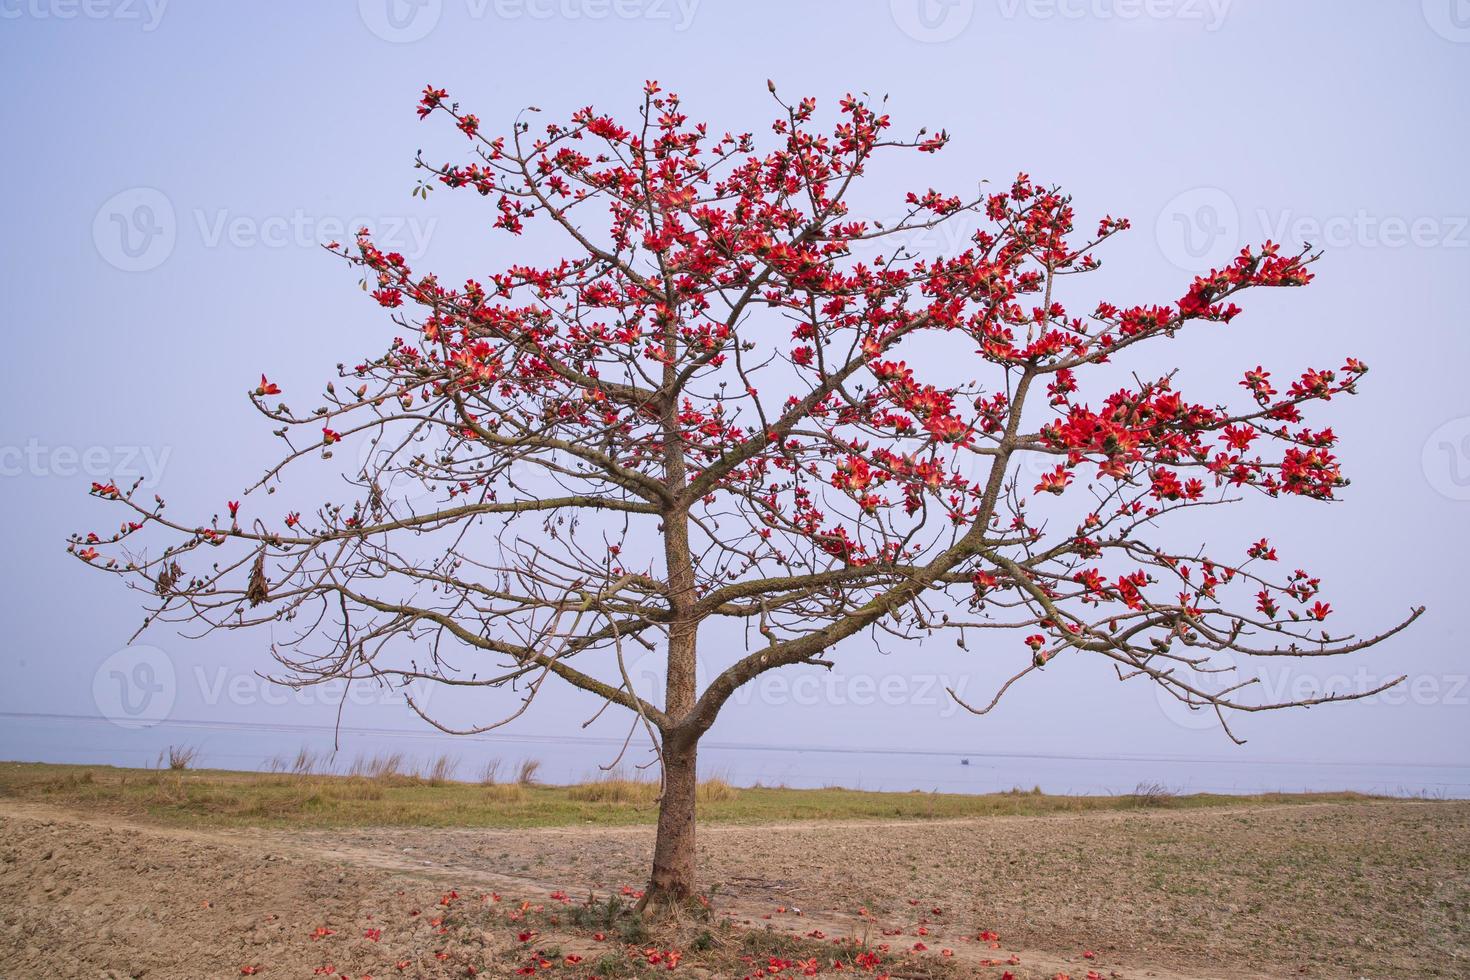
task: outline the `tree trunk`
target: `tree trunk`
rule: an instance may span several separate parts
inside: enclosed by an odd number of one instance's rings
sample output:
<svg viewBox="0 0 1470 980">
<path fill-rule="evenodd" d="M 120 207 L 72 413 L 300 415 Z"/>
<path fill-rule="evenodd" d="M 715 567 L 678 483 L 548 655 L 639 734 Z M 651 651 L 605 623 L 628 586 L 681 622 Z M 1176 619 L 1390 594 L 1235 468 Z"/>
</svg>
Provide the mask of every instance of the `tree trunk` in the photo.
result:
<svg viewBox="0 0 1470 980">
<path fill-rule="evenodd" d="M 659 809 L 656 838 L 651 876 L 639 908 L 646 913 L 659 914 L 697 902 L 695 887 L 696 852 L 695 817 L 698 780 L 696 763 L 697 741 L 680 736 L 665 740 L 663 754 L 664 787 Z"/>
</svg>

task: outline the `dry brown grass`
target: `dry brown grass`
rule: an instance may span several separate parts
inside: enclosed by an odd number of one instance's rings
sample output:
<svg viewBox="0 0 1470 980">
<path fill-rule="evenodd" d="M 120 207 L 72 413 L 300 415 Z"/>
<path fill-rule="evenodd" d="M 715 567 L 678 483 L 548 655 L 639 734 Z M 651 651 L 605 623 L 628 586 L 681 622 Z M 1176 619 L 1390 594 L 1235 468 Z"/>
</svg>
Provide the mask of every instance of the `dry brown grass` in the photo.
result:
<svg viewBox="0 0 1470 980">
<path fill-rule="evenodd" d="M 1155 808 L 1169 807 L 1173 805 L 1178 795 L 1174 790 L 1161 783 L 1139 783 L 1135 789 L 1133 796 L 1141 806 Z"/>
<path fill-rule="evenodd" d="M 700 782 L 697 792 L 698 803 L 705 804 L 724 802 L 734 800 L 739 794 L 739 790 L 722 778 L 718 777 L 711 777 Z"/>
<path fill-rule="evenodd" d="M 347 776 L 381 780 L 392 779 L 407 779 L 412 778 L 405 768 L 403 753 L 394 752 L 386 754 L 376 754 L 370 757 L 358 755 L 347 770 Z"/>
<path fill-rule="evenodd" d="M 321 771 L 321 758 L 307 751 L 273 761 L 268 772 L 234 772 L 214 770 L 145 770 L 0 763 L 0 796 L 35 799 L 186 824 L 243 825 L 276 824 L 322 827 L 381 826 L 509 827 L 647 824 L 655 819 L 656 782 L 616 774 L 574 787 L 536 784 L 536 763 L 531 759 L 509 772 L 515 781 L 498 782 L 499 766 L 491 766 L 474 782 L 443 781 L 435 785 L 418 773 L 405 772 L 401 756 L 391 755 L 355 759 L 340 776 Z M 816 820 L 918 820 L 1150 810 L 1160 806 L 1159 798 L 1136 794 L 1114 797 L 1063 797 L 1028 791 L 982 795 L 872 792 L 840 789 L 736 788 L 717 776 L 701 782 L 698 799 L 701 820 L 710 823 L 773 823 Z M 1273 806 L 1368 799 L 1351 793 L 1244 797 L 1197 795 L 1172 797 L 1167 807 L 1179 811 L 1242 805 Z"/>
<path fill-rule="evenodd" d="M 524 759 L 520 764 L 517 771 L 516 783 L 521 786 L 529 787 L 537 784 L 537 774 L 541 766 L 540 760 L 534 759 Z"/>
<path fill-rule="evenodd" d="M 651 805 L 658 798 L 659 784 L 653 780 L 631 778 L 614 774 L 610 774 L 602 778 L 567 788 L 569 799 L 582 802 L 613 804 Z"/>
<path fill-rule="evenodd" d="M 640 806 L 652 806 L 659 798 L 660 785 L 655 779 L 630 776 L 617 770 L 601 778 L 566 788 L 568 798 L 580 802 Z M 700 782 L 697 791 L 697 800 L 701 805 L 734 800 L 739 791 L 722 778 L 713 777 Z"/>
<path fill-rule="evenodd" d="M 168 769 L 178 771 L 193 768 L 200 755 L 200 748 L 193 746 L 177 746 L 171 745 L 159 755 L 159 768 L 163 768 L 165 761 Z"/>
<path fill-rule="evenodd" d="M 321 757 L 314 751 L 304 746 L 298 750 L 294 757 L 279 755 L 273 757 L 266 762 L 266 770 L 271 773 L 289 773 L 297 775 L 308 775 L 318 770 L 322 764 Z"/>
<path fill-rule="evenodd" d="M 441 754 L 425 767 L 421 774 L 424 781 L 433 786 L 441 786 L 452 781 L 458 766 L 458 760 L 447 754 Z"/>
</svg>

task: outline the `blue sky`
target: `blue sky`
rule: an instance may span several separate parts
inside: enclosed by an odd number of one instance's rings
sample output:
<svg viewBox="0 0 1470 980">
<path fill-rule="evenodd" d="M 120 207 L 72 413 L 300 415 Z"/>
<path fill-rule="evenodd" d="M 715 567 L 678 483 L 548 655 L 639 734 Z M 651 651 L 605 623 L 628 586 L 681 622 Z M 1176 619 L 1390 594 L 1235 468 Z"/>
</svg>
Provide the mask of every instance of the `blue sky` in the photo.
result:
<svg viewBox="0 0 1470 980">
<path fill-rule="evenodd" d="M 0 758 L 122 757 L 139 730 L 91 726 L 66 735 L 17 714 L 106 715 L 114 669 L 135 680 L 173 672 L 168 718 L 217 718 L 253 725 L 332 721 L 331 699 L 279 700 L 254 675 L 270 668 L 267 636 L 147 637 L 159 655 L 117 654 L 140 619 L 137 597 L 66 558 L 64 535 L 108 517 L 84 491 L 97 476 L 143 476 L 183 512 L 212 513 L 270 459 L 274 441 L 242 397 L 263 370 L 295 391 L 321 384 L 337 363 L 380 348 L 393 330 L 317 245 L 365 222 L 413 259 L 450 277 L 484 273 L 523 257 L 462 194 L 412 198 L 414 150 L 461 145 L 416 119 L 412 106 L 426 82 L 445 87 L 495 131 L 532 103 L 554 117 L 586 104 L 630 114 L 654 77 L 717 129 L 762 129 L 771 112 L 765 82 L 830 103 L 850 90 L 886 94 L 900 130 L 947 127 L 954 141 L 919 173 L 874 173 L 874 201 L 916 186 L 961 191 L 1023 171 L 1073 192 L 1081 216 L 1129 215 L 1136 229 L 1109 247 L 1097 286 L 1120 303 L 1176 298 L 1195 268 L 1250 241 L 1310 239 L 1328 251 L 1311 289 L 1256 299 L 1228 333 L 1181 341 L 1166 352 L 1199 387 L 1223 384 L 1259 362 L 1288 371 L 1354 354 L 1373 366 L 1361 396 L 1331 407 L 1352 484 L 1342 504 L 1273 507 L 1272 542 L 1324 575 L 1343 627 L 1381 627 L 1422 602 L 1430 611 L 1414 629 L 1357 661 L 1288 669 L 1277 685 L 1367 684 L 1406 672 L 1415 688 L 1371 703 L 1245 719 L 1243 749 L 1099 666 L 1054 672 L 981 720 L 917 691 L 947 678 L 979 697 L 988 671 L 955 651 L 848 649 L 838 694 L 759 693 L 722 717 L 714 736 L 732 742 L 1084 753 L 1161 753 L 1248 760 L 1469 764 L 1470 720 L 1463 568 L 1470 537 L 1470 334 L 1470 185 L 1462 178 L 1470 142 L 1470 6 L 1458 0 L 1365 4 L 1309 0 L 894 0 L 890 3 L 681 0 L 384 0 L 233 5 L 133 0 L 0 0 L 0 73 L 5 80 L 0 295 L 9 348 L 0 425 L 0 494 L 8 526 L 2 590 L 11 634 L 0 655 L 8 682 L 0 692 Z M 516 731 L 564 734 L 582 721 L 582 703 L 559 695 L 536 707 Z M 369 728 L 418 727 L 399 704 L 348 703 L 347 723 Z M 856 678 L 899 678 L 900 693 L 868 703 L 851 695 Z M 1206 533 L 1238 538 L 1260 526 L 1247 516 L 1224 518 Z M 455 702 L 451 710 L 473 718 L 500 706 Z"/>
</svg>

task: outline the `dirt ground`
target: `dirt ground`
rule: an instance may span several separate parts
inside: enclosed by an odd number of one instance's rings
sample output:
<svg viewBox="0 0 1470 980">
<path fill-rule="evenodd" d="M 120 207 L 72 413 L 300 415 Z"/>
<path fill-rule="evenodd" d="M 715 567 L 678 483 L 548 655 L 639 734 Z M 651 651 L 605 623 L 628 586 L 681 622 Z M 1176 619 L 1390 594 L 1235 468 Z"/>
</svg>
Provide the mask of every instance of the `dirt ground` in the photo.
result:
<svg viewBox="0 0 1470 980">
<path fill-rule="evenodd" d="M 853 963 L 855 938 L 884 951 L 883 971 L 896 977 L 1135 978 L 1367 977 L 1470 977 L 1470 803 L 1366 802 L 1358 803 L 931 821 L 853 822 L 703 828 L 700 862 L 717 913 L 741 926 L 739 948 L 674 957 L 679 972 L 697 976 L 802 975 L 801 962 L 774 970 L 762 943 L 777 951 L 831 944 L 823 959 Z M 59 977 L 462 977 L 656 975 L 669 969 L 667 940 L 605 936 L 571 914 L 590 892 L 619 895 L 640 885 L 651 852 L 651 831 L 645 827 L 514 830 L 184 830 L 0 799 L 0 976 L 8 980 Z"/>
</svg>

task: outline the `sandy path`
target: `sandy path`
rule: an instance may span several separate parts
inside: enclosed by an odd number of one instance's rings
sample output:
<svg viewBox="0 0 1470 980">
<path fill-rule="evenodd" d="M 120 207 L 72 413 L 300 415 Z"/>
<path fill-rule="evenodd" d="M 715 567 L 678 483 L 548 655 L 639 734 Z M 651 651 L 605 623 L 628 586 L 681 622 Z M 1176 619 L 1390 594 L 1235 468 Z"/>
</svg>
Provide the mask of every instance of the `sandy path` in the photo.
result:
<svg viewBox="0 0 1470 980">
<path fill-rule="evenodd" d="M 1018 978 L 1098 970 L 1102 977 L 1196 978 L 1466 976 L 1465 911 L 1470 895 L 1470 806 L 1453 804 L 1355 803 L 928 821 L 819 822 L 760 826 L 712 826 L 701 829 L 701 863 L 719 911 L 749 928 L 867 938 L 903 950 L 920 941 L 931 950 L 947 949 L 976 976 L 998 977 L 984 962 L 1019 957 Z M 215 830 L 143 824 L 0 799 L 0 829 L 13 841 L 29 824 L 66 843 L 69 862 L 85 849 L 82 872 L 127 874 L 126 855 L 145 852 L 183 862 L 201 888 L 266 873 L 252 900 L 272 908 L 283 889 L 313 895 L 335 882 L 339 905 L 427 885 L 544 901 L 552 891 L 611 893 L 640 883 L 651 851 L 651 827 L 573 827 L 526 830 L 365 829 L 357 830 Z M 289 954 L 253 921 L 232 938 L 234 956 Z M 285 917 L 304 921 L 320 913 L 309 903 L 287 904 Z M 1006 941 L 998 948 L 975 937 L 992 929 Z M 35 899 L 36 882 L 29 879 L 20 903 Z"/>
<path fill-rule="evenodd" d="M 202 849 L 217 874 L 229 876 L 262 862 L 305 869 L 307 879 L 312 865 L 323 866 L 316 876 L 331 877 L 333 867 L 381 875 L 398 885 L 400 877 L 432 882 L 441 890 L 452 888 L 466 893 L 495 892 L 515 900 L 544 901 L 549 894 L 578 887 L 576 898 L 621 894 L 624 886 L 565 875 L 554 877 L 508 869 L 502 860 L 484 859 L 487 852 L 511 844 L 553 854 L 582 849 L 593 842 L 601 853 L 611 845 L 622 858 L 638 854 L 641 867 L 652 849 L 651 828 L 555 828 L 510 831 L 404 830 L 325 831 L 185 828 L 136 822 L 29 802 L 0 800 L 0 831 L 8 838 L 25 837 L 24 825 L 43 825 L 52 835 L 70 839 L 73 852 L 95 845 L 89 833 L 131 839 L 127 848 L 105 848 L 99 858 L 161 846 L 167 850 Z M 930 935 L 920 937 L 910 928 L 902 935 L 882 937 L 883 923 L 854 914 L 810 913 L 793 906 L 779 914 L 781 882 L 750 878 L 721 894 L 718 912 L 747 928 L 771 929 L 805 936 L 815 930 L 829 937 L 860 936 L 874 943 L 888 941 L 897 949 L 922 941 L 937 951 L 948 929 L 928 915 Z M 1002 963 L 1021 978 L 1054 975 L 1088 962 L 1078 957 L 1064 958 L 955 935 L 952 959 L 980 968 Z M 1215 975 L 1149 970 L 1125 974 L 1162 980 L 1204 980 Z M 270 944 L 263 958 L 280 960 L 281 944 Z M 243 945 L 234 957 L 244 962 L 259 954 Z M 202 895 L 209 890 L 207 880 L 191 879 Z M 712 828 L 707 835 L 716 839 L 732 828 Z M 207 956 L 204 947 L 190 950 L 190 958 Z M 841 822 L 823 823 L 824 829 L 842 828 Z"/>
</svg>

